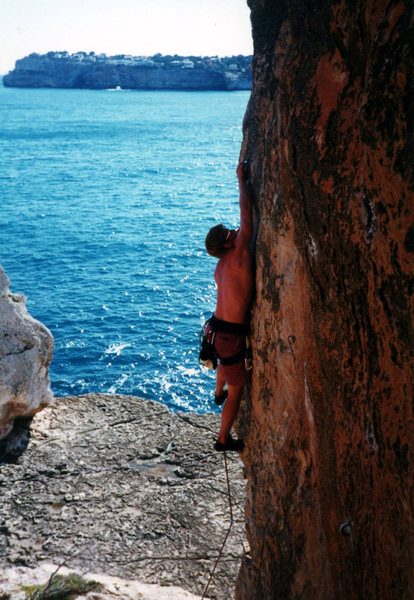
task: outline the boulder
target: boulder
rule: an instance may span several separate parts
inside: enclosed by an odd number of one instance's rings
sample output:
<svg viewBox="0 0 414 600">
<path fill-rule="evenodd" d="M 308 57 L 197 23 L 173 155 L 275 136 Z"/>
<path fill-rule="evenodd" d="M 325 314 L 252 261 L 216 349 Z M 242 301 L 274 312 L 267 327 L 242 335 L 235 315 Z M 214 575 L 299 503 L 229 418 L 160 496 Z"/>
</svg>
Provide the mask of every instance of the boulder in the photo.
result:
<svg viewBox="0 0 414 600">
<path fill-rule="evenodd" d="M 48 368 L 52 359 L 54 344 L 52 334 L 43 324 L 31 317 L 26 308 L 24 296 L 11 293 L 9 289 L 9 279 L 0 265 L 0 439 L 6 436 L 11 430 L 16 417 L 25 416 L 31 416 L 52 402 L 53 395 L 49 385 Z"/>
</svg>

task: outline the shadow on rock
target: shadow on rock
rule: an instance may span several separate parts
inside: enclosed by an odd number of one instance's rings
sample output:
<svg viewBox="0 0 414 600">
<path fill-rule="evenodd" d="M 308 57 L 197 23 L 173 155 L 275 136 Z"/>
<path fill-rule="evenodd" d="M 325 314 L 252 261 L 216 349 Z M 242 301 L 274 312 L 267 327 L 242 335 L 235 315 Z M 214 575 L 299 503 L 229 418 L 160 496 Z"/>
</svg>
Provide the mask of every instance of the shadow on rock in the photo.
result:
<svg viewBox="0 0 414 600">
<path fill-rule="evenodd" d="M 25 451 L 29 443 L 31 434 L 30 429 L 33 417 L 19 417 L 15 419 L 14 425 L 12 430 L 4 439 L 0 440 L 0 464 L 17 464 L 20 457 Z"/>
</svg>

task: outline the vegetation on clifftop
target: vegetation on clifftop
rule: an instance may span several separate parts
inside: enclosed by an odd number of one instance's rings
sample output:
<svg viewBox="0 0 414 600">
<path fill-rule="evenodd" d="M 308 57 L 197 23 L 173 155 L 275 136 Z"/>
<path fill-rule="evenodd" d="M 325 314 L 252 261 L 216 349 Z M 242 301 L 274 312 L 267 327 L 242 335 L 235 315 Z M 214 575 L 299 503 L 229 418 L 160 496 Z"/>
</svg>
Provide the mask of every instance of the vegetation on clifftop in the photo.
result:
<svg viewBox="0 0 414 600">
<path fill-rule="evenodd" d="M 27 600 L 70 600 L 75 598 L 79 595 L 94 590 L 99 591 L 102 587 L 98 582 L 85 580 L 85 579 L 74 574 L 67 575 L 53 574 L 47 583 L 42 585 L 28 586 L 24 586 L 23 589 L 26 593 Z"/>
</svg>

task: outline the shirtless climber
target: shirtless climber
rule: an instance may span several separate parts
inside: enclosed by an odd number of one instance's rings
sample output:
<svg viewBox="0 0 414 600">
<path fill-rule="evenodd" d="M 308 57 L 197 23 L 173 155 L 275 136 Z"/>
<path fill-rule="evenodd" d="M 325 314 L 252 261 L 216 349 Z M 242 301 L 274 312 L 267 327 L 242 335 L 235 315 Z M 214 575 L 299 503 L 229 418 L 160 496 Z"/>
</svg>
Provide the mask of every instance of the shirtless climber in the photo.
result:
<svg viewBox="0 0 414 600">
<path fill-rule="evenodd" d="M 232 231 L 221 224 L 212 228 L 207 235 L 205 242 L 207 253 L 219 259 L 215 271 L 215 280 L 217 287 L 217 301 L 214 313 L 208 324 L 215 331 L 214 346 L 218 361 L 215 395 L 215 402 L 219 405 L 223 404 L 220 430 L 214 448 L 219 451 L 231 450 L 240 451 L 244 448 L 244 441 L 231 438 L 230 431 L 238 412 L 244 386 L 247 381 L 249 373 L 246 369 L 245 361 L 246 353 L 246 336 L 248 332 L 248 317 L 252 298 L 253 282 L 252 260 L 249 247 L 253 232 L 252 200 L 244 172 L 242 162 L 236 167 L 239 186 L 240 228 Z"/>
</svg>

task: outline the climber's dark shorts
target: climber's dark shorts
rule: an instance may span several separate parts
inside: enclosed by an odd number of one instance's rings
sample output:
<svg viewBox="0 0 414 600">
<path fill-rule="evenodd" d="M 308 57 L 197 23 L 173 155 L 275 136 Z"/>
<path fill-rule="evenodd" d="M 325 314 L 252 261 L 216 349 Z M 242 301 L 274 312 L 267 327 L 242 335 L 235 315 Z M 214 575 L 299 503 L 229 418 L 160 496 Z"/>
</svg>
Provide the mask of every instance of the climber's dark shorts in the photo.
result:
<svg viewBox="0 0 414 600">
<path fill-rule="evenodd" d="M 251 371 L 246 371 L 244 358 L 235 364 L 225 365 L 221 363 L 220 358 L 226 358 L 237 354 L 245 348 L 245 335 L 241 335 L 218 330 L 216 334 L 214 346 L 218 357 L 225 380 L 228 385 L 243 385 L 247 383 Z"/>
</svg>

